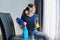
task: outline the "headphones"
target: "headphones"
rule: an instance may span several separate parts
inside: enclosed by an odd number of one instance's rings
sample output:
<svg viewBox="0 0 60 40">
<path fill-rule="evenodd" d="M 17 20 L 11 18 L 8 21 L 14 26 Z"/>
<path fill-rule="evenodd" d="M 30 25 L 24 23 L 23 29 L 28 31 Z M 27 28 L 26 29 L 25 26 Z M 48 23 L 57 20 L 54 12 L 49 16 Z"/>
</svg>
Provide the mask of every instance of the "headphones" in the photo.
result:
<svg viewBox="0 0 60 40">
<path fill-rule="evenodd" d="M 28 6 L 26 7 L 28 7 L 30 12 L 31 12 L 32 8 Z M 25 13 L 27 14 L 28 12 L 26 9 Z"/>
<path fill-rule="evenodd" d="M 28 11 L 26 9 L 25 13 L 28 14 Z"/>
<path fill-rule="evenodd" d="M 31 12 L 32 8 L 28 6 L 28 7 Z"/>
</svg>

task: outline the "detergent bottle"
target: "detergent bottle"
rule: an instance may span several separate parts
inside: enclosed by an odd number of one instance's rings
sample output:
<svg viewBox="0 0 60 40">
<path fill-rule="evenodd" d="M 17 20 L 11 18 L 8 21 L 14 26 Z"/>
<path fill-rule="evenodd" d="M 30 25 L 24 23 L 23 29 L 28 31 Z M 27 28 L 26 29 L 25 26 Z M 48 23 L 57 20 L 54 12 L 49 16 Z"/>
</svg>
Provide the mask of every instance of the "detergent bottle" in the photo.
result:
<svg viewBox="0 0 60 40">
<path fill-rule="evenodd" d="M 23 29 L 23 36 L 25 39 L 28 38 L 28 30 L 26 24 L 28 24 L 19 18 L 16 19 L 16 20 L 19 25 L 23 25 L 24 26 Z"/>
<path fill-rule="evenodd" d="M 26 24 L 28 23 L 24 22 L 23 26 L 24 24 L 23 32 L 23 36 L 25 39 L 28 38 L 28 30 Z"/>
<path fill-rule="evenodd" d="M 39 28 L 39 24 L 36 20 L 36 25 L 34 26 L 38 29 Z"/>
</svg>

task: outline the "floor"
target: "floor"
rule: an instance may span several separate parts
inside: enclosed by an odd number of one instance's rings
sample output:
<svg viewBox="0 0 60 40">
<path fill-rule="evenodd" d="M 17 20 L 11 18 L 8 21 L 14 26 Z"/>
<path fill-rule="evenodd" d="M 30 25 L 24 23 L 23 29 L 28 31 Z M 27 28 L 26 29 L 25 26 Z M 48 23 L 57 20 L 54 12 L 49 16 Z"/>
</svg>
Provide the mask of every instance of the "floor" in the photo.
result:
<svg viewBox="0 0 60 40">
<path fill-rule="evenodd" d="M 0 34 L 0 40 L 2 40 L 2 36 Z"/>
<path fill-rule="evenodd" d="M 0 31 L 0 40 L 4 40 L 2 38 L 1 28 Z M 33 39 L 36 40 L 38 39 Z M 41 40 L 41 39 L 40 38 L 40 40 Z"/>
</svg>

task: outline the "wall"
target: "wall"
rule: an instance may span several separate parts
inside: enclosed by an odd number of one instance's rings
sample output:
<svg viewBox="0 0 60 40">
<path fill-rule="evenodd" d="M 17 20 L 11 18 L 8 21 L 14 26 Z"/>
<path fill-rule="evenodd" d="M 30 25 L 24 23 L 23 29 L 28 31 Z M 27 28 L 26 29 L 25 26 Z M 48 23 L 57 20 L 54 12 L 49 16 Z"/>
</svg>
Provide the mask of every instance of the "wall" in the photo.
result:
<svg viewBox="0 0 60 40">
<path fill-rule="evenodd" d="M 18 17 L 22 17 L 21 16 L 23 10 L 27 5 L 27 4 L 31 3 L 34 4 L 34 0 L 0 0 L 0 12 L 11 13 L 11 15 L 13 19 L 16 31 L 16 34 L 18 34 L 22 33 L 22 29 L 21 31 L 20 28 L 16 22 L 16 18 Z"/>
</svg>

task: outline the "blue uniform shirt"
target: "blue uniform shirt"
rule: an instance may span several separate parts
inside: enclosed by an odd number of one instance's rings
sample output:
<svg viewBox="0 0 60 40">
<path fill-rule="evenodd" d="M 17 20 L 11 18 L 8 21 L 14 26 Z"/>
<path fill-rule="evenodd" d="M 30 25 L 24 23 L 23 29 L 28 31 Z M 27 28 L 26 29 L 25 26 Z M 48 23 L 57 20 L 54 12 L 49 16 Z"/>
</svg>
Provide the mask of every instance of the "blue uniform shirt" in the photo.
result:
<svg viewBox="0 0 60 40">
<path fill-rule="evenodd" d="M 37 20 L 38 22 L 38 16 L 39 15 L 35 14 L 31 17 L 30 17 L 26 15 L 22 15 L 21 18 L 24 22 L 27 22 L 27 28 L 29 33 L 31 33 L 35 28 L 36 30 L 35 25 Z"/>
</svg>

